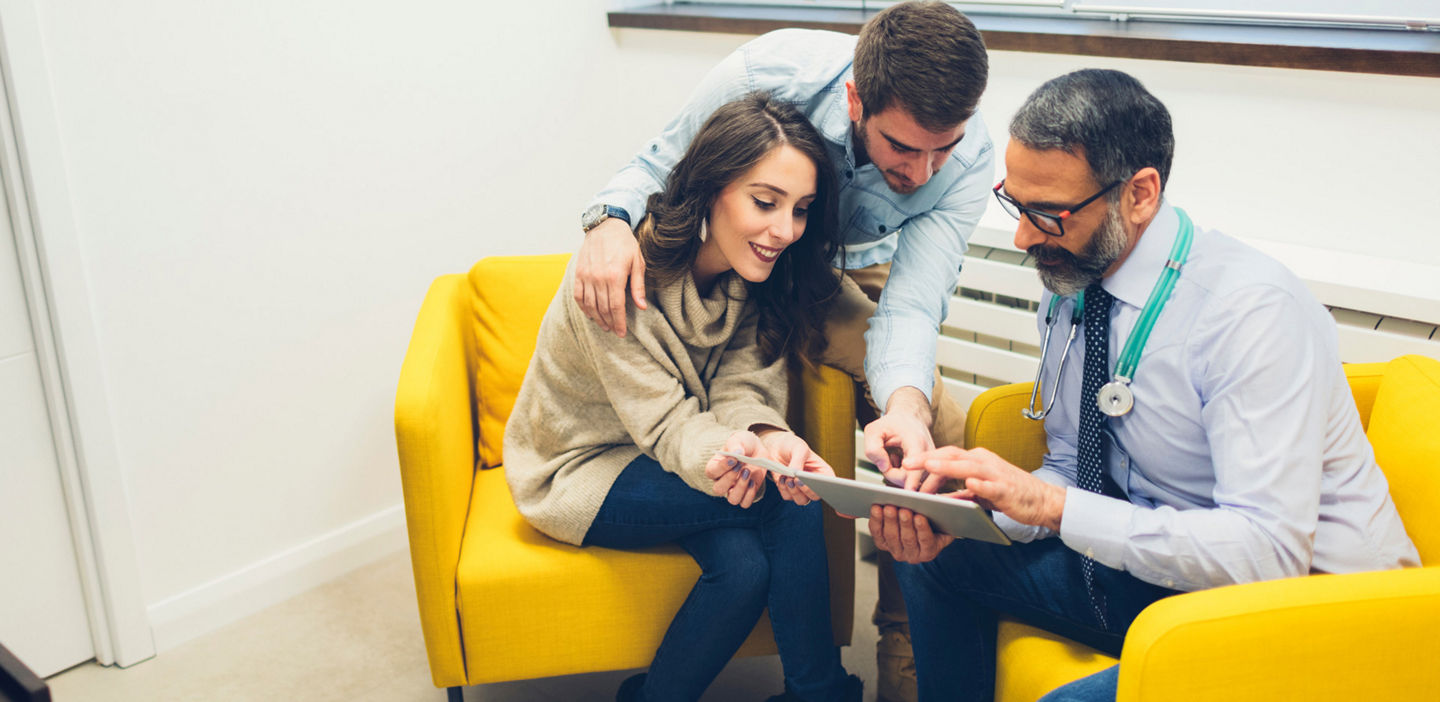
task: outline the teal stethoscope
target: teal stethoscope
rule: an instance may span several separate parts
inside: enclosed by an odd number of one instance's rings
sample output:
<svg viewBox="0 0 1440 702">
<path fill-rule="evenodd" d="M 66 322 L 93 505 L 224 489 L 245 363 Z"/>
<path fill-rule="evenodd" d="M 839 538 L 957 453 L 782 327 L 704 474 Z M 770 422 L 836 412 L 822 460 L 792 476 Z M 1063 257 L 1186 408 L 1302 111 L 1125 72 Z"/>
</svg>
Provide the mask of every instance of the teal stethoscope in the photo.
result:
<svg viewBox="0 0 1440 702">
<path fill-rule="evenodd" d="M 1124 346 L 1116 365 L 1111 381 L 1102 386 L 1097 394 L 1096 401 L 1101 412 L 1112 417 L 1119 417 L 1129 412 L 1134 404 L 1134 396 L 1130 386 L 1142 352 L 1155 323 L 1171 293 L 1187 258 L 1193 236 L 1193 225 L 1187 214 L 1179 208 L 1175 208 L 1179 221 L 1179 230 L 1165 266 Z M 1064 297 L 1053 296 L 1046 315 L 1046 330 L 1042 340 L 1041 359 L 1027 408 L 1022 409 L 1022 415 L 1031 420 L 1041 420 L 1048 414 L 1054 405 L 1069 350 L 1075 339 L 1084 308 L 1084 290 L 1077 294 L 1071 317 L 1071 328 L 1057 368 L 1055 380 L 1049 399 L 1039 411 L 1034 410 L 1036 396 L 1042 381 L 1044 360 L 1047 356 L 1057 309 Z"/>
</svg>

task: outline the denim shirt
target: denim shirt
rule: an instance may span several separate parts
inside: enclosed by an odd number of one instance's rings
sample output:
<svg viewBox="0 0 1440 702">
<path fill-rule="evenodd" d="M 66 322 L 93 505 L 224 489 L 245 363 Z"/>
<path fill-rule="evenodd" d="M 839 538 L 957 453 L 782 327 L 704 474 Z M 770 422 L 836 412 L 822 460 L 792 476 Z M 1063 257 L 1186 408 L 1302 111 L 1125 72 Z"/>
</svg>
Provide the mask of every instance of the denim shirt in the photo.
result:
<svg viewBox="0 0 1440 702">
<path fill-rule="evenodd" d="M 623 207 L 636 223 L 644 216 L 647 197 L 658 191 L 706 119 L 721 105 L 757 90 L 792 104 L 809 118 L 826 143 L 837 172 L 840 238 L 847 248 L 835 265 L 853 269 L 891 261 L 891 273 L 867 332 L 865 370 L 873 398 L 883 410 L 893 392 L 908 385 L 930 396 L 933 385 L 937 334 L 956 286 L 967 243 L 988 202 L 994 166 L 993 146 L 980 113 L 969 118 L 963 138 L 931 180 L 907 196 L 891 191 L 873 162 L 857 167 L 845 86 L 851 78 L 856 36 L 826 31 L 787 29 L 770 32 L 747 43 L 723 60 L 702 80 L 680 113 L 625 166 L 595 198 L 594 202 Z"/>
</svg>

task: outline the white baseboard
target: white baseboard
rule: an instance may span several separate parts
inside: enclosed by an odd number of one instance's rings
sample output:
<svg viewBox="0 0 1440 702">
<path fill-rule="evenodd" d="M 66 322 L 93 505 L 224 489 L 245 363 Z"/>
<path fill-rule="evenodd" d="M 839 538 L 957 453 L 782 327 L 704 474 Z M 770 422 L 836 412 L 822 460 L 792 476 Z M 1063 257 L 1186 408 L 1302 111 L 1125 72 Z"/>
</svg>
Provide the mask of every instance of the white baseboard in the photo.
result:
<svg viewBox="0 0 1440 702">
<path fill-rule="evenodd" d="M 162 652 L 297 595 L 407 547 L 403 505 L 395 505 L 231 573 L 149 606 L 148 613 L 157 652 Z"/>
</svg>

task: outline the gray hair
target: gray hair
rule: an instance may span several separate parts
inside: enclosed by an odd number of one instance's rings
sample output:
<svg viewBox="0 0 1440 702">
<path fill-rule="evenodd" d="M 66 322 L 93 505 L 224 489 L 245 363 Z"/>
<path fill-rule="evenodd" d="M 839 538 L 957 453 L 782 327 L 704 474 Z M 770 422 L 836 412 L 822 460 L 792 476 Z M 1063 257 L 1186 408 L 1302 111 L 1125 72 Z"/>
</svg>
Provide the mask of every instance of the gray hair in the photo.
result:
<svg viewBox="0 0 1440 702">
<path fill-rule="evenodd" d="M 1010 123 L 1010 136 L 1028 148 L 1039 150 L 1062 150 L 1071 154 L 1083 153 L 1098 183 L 1103 186 L 1117 180 L 1126 180 L 1144 167 L 1155 167 L 1159 174 L 1162 193 L 1168 179 L 1174 148 L 1174 138 L 1170 116 L 1165 106 L 1130 75 L 1116 70 L 1084 69 L 1049 80 L 1028 97 Z M 1113 190 L 1107 197 L 1112 202 L 1118 199 L 1120 190 Z"/>
</svg>

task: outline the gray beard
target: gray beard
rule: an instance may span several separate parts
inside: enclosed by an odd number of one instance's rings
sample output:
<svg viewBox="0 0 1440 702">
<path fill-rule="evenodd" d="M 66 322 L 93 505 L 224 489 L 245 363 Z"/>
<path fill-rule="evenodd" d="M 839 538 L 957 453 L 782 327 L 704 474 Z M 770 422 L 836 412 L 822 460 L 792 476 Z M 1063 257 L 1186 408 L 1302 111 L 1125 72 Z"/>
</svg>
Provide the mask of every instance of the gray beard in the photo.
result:
<svg viewBox="0 0 1440 702">
<path fill-rule="evenodd" d="M 1128 241 L 1118 207 L 1112 206 L 1107 209 L 1106 218 L 1088 244 L 1077 255 L 1059 247 L 1050 248 L 1040 244 L 1030 248 L 1029 253 L 1038 258 L 1039 253 L 1054 254 L 1062 258 L 1058 263 L 1051 265 L 1036 264 L 1037 272 L 1044 287 L 1056 295 L 1067 296 L 1075 294 L 1101 279 L 1105 272 L 1123 254 Z"/>
</svg>

